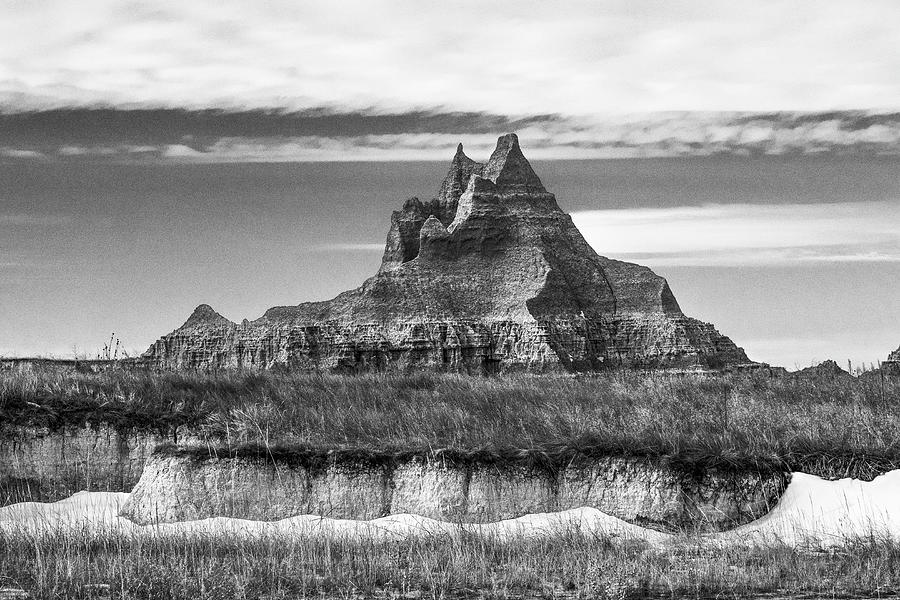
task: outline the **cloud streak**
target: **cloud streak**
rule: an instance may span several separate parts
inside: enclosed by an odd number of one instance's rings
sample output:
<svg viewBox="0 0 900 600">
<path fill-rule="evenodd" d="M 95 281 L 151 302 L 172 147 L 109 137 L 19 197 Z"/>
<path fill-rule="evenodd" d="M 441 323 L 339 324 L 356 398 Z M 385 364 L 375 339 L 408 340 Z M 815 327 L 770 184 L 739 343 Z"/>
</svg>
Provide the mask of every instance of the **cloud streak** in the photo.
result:
<svg viewBox="0 0 900 600">
<path fill-rule="evenodd" d="M 440 113 L 418 112 L 392 114 L 255 111 L 248 112 L 148 110 L 70 110 L 0 115 L 0 128 L 5 132 L 0 154 L 10 160 L 85 160 L 195 162 L 355 161 L 446 160 L 460 141 L 472 155 L 489 155 L 498 134 L 516 130 L 531 159 L 568 159 L 735 155 L 854 154 L 900 154 L 900 113 L 853 111 L 822 113 L 670 113 L 583 117 L 548 115 L 518 118 L 485 113 Z"/>
<path fill-rule="evenodd" d="M 571 213 L 573 220 L 586 239 L 601 255 L 655 267 L 710 267 L 793 266 L 848 263 L 900 263 L 900 207 L 891 202 L 840 203 L 771 205 L 745 204 L 688 207 L 585 211 Z M 356 252 L 379 253 L 385 248 L 383 243 L 348 243 L 317 244 L 309 249 L 313 252 Z"/>
<path fill-rule="evenodd" d="M 895 202 L 859 202 L 847 203 L 776 205 L 737 204 L 657 209 L 638 209 L 574 212 L 572 218 L 589 243 L 602 255 L 640 262 L 652 267 L 669 266 L 730 267 L 753 266 L 792 266 L 828 263 L 900 262 L 900 205 Z"/>
</svg>

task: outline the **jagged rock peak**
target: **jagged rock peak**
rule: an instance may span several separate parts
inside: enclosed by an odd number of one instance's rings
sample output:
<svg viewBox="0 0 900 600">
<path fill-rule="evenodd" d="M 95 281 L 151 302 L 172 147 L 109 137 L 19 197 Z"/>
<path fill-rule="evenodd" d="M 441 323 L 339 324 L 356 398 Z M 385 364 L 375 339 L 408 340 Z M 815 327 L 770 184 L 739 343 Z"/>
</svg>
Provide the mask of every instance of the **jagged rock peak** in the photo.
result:
<svg viewBox="0 0 900 600">
<path fill-rule="evenodd" d="M 898 349 L 892 352 L 888 355 L 888 361 L 900 362 L 900 347 L 898 347 Z"/>
<path fill-rule="evenodd" d="M 795 376 L 808 377 L 826 377 L 830 378 L 839 377 L 849 377 L 850 373 L 841 368 L 834 360 L 827 360 L 816 365 L 802 369 L 794 373 Z"/>
<path fill-rule="evenodd" d="M 462 143 L 460 143 L 450 165 L 447 174 L 442 182 L 437 197 L 439 208 L 437 216 L 445 226 L 452 222 L 455 216 L 459 198 L 465 190 L 473 174 L 479 174 L 485 166 L 465 156 Z"/>
<path fill-rule="evenodd" d="M 232 324 L 229 320 L 218 313 L 209 304 L 201 304 L 196 308 L 188 319 L 182 326 L 182 328 L 198 326 L 199 325 L 207 326 L 212 325 L 223 325 Z"/>
<path fill-rule="evenodd" d="M 546 193 L 546 189 L 526 158 L 521 151 L 517 135 L 512 132 L 499 138 L 495 149 L 480 175 L 484 178 L 489 179 L 503 191 L 513 193 Z"/>
</svg>

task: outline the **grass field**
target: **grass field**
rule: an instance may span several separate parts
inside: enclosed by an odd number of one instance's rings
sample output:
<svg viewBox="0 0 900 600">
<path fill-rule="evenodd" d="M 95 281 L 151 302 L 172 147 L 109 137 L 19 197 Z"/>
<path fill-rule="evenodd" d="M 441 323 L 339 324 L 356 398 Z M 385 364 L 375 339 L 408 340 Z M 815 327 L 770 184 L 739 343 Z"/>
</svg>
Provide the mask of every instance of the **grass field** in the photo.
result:
<svg viewBox="0 0 900 600">
<path fill-rule="evenodd" d="M 355 541 L 347 539 L 263 538 L 251 542 L 137 535 L 92 537 L 70 534 L 44 535 L 27 539 L 0 539 L 0 585 L 26 590 L 34 598 L 149 598 L 193 600 L 235 598 L 450 598 L 473 597 L 506 598 L 731 598 L 812 594 L 816 597 L 885 596 L 900 590 L 900 548 L 894 542 L 872 539 L 848 541 L 843 547 L 829 552 L 807 552 L 780 546 L 723 549 L 703 546 L 690 540 L 660 549 L 638 542 L 614 543 L 573 534 L 540 541 L 437 537 L 401 542 Z"/>
<path fill-rule="evenodd" d="M 0 373 L 0 420 L 6 424 L 60 427 L 104 422 L 119 428 L 194 430 L 220 439 L 231 448 L 266 446 L 313 452 L 337 451 L 382 455 L 442 449 L 480 458 L 562 460 L 575 454 L 624 454 L 654 456 L 698 466 L 796 468 L 812 465 L 837 475 L 871 476 L 900 464 L 900 380 L 821 373 L 810 377 L 753 375 L 693 376 L 624 372 L 585 377 L 550 376 L 477 378 L 436 374 L 344 377 L 268 373 L 164 374 L 115 370 L 92 374 L 42 370 Z M 23 589 L 33 598 L 352 598 L 672 598 L 734 598 L 768 596 L 883 596 L 900 591 L 900 546 L 887 539 L 846 540 L 842 547 L 824 553 L 779 546 L 713 548 L 687 535 L 665 548 L 568 534 L 538 541 L 435 537 L 399 542 L 312 538 L 238 540 L 129 534 L 50 533 L 29 537 L 0 536 L 0 588 Z"/>
<path fill-rule="evenodd" d="M 342 376 L 262 373 L 160 374 L 114 370 L 92 374 L 50 371 L 0 373 L 0 419 L 3 423 L 60 426 L 104 422 L 123 428 L 199 431 L 233 448 L 262 446 L 308 452 L 338 451 L 382 455 L 440 450 L 487 459 L 564 461 L 576 454 L 653 456 L 700 467 L 816 469 L 835 474 L 850 473 L 863 477 L 900 464 L 900 378 L 819 374 L 809 377 L 752 375 L 675 375 L 659 373 L 616 372 L 587 377 L 523 376 L 484 378 L 437 374 Z"/>
</svg>

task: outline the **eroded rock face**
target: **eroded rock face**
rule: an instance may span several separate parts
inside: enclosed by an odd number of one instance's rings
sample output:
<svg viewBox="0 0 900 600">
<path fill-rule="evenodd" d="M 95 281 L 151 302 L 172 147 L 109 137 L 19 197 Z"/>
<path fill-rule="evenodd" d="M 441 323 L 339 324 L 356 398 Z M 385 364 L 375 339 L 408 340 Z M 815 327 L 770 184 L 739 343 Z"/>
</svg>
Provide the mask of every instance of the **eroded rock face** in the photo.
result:
<svg viewBox="0 0 900 600">
<path fill-rule="evenodd" d="M 129 491 L 140 478 L 144 463 L 156 445 L 172 440 L 156 432 L 122 431 L 106 425 L 98 424 L 51 430 L 45 427 L 19 426 L 4 423 L 0 428 L 0 506 L 21 501 L 51 502 L 61 500 L 80 490 L 101 491 Z"/>
<path fill-rule="evenodd" d="M 437 197 L 426 204 L 413 197 L 392 215 L 383 261 L 378 273 L 357 289 L 340 294 L 334 300 L 269 309 L 260 319 L 236 325 L 206 306 L 200 306 L 181 328 L 155 342 L 139 361 L 153 368 L 269 368 L 280 365 L 295 369 L 324 370 L 403 370 L 417 368 L 476 373 L 522 369 L 532 371 L 583 371 L 615 366 L 642 367 L 715 368 L 749 362 L 744 352 L 712 326 L 684 315 L 667 283 L 648 268 L 599 256 L 588 244 L 524 157 L 514 133 L 501 137 L 489 161 L 482 165 L 466 157 L 460 145 Z"/>
<path fill-rule="evenodd" d="M 833 360 L 827 360 L 815 365 L 801 369 L 791 374 L 793 378 L 828 379 L 833 379 L 852 378 L 851 374 L 843 369 Z"/>
<path fill-rule="evenodd" d="M 886 361 L 881 366 L 881 371 L 886 375 L 900 378 L 900 348 L 897 349 L 889 354 Z"/>
<path fill-rule="evenodd" d="M 261 520 L 273 520 L 306 514 L 339 518 L 370 519 L 391 514 L 415 514 L 447 521 L 490 522 L 524 515 L 590 506 L 630 522 L 665 529 L 723 530 L 761 517 L 776 503 L 789 479 L 784 473 L 721 473 L 713 469 L 698 473 L 685 472 L 648 459 L 607 457 L 580 461 L 558 469 L 513 464 L 459 463 L 432 456 L 385 463 L 339 460 L 316 464 L 259 457 L 220 457 L 161 448 L 152 455 L 122 514 L 138 523 L 170 522 L 224 516 Z"/>
</svg>

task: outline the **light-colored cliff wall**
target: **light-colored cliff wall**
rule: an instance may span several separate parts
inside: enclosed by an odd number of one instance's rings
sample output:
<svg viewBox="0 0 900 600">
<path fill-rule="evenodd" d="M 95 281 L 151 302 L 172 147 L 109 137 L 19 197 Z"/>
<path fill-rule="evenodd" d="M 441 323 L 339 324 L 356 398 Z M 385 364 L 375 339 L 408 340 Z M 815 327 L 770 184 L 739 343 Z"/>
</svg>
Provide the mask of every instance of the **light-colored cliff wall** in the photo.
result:
<svg viewBox="0 0 900 600">
<path fill-rule="evenodd" d="M 33 427 L 5 424 L 0 427 L 0 506 L 19 501 L 57 501 L 81 490 L 100 491 L 129 491 L 137 482 L 143 471 L 144 464 L 156 445 L 171 440 L 168 436 L 149 432 L 121 431 L 107 425 L 70 427 L 52 431 L 44 427 Z"/>
<path fill-rule="evenodd" d="M 261 520 L 274 520 L 308 513 L 335 518 L 369 519 L 390 514 L 410 513 L 447 521 L 490 522 L 530 514 L 590 506 L 627 521 L 668 529 L 720 530 L 756 519 L 774 506 L 789 478 L 784 473 L 725 473 L 712 470 L 698 474 L 682 471 L 649 459 L 611 457 L 578 461 L 561 469 L 445 460 L 438 455 L 385 463 L 328 459 L 321 461 L 267 456 L 215 457 L 196 449 L 161 448 L 152 455 L 122 514 L 139 523 L 169 522 L 224 516 Z"/>
</svg>

